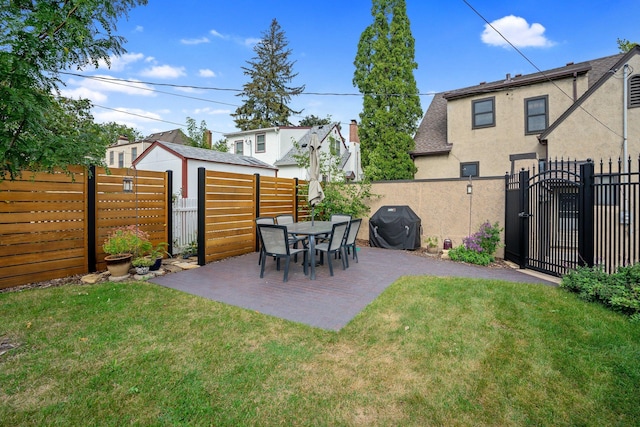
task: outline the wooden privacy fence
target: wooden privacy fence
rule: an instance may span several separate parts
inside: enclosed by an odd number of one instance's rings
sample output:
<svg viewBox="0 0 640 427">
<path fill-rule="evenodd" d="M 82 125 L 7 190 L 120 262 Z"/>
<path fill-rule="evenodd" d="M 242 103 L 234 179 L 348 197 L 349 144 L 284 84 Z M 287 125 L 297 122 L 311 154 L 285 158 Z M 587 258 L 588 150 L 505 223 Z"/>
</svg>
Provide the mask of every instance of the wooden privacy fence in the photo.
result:
<svg viewBox="0 0 640 427">
<path fill-rule="evenodd" d="M 296 179 L 271 177 L 223 172 L 209 171 L 199 167 L 198 174 L 198 261 L 200 265 L 210 262 L 255 251 L 257 246 L 255 220 L 256 216 L 275 216 L 281 214 L 292 214 L 299 219 L 298 212 L 306 212 L 306 198 L 304 202 L 299 196 L 299 187 L 305 185 Z"/>
<path fill-rule="evenodd" d="M 92 169 L 91 174 L 79 167 L 70 167 L 69 172 L 41 173 L 24 172 L 21 179 L 0 181 L 0 289 L 104 269 L 102 244 L 110 231 L 123 226 L 136 225 L 149 234 L 152 243 L 171 242 L 169 233 L 171 172 L 136 171 L 132 169 L 110 169 L 110 175 L 102 168 Z M 132 192 L 124 192 L 124 180 L 131 180 Z"/>
</svg>

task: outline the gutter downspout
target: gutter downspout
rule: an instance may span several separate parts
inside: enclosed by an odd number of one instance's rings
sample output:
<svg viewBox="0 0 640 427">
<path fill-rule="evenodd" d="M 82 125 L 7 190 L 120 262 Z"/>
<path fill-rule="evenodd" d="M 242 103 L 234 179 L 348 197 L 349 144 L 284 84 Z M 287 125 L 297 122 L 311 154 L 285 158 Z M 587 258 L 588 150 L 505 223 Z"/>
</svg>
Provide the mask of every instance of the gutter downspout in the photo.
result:
<svg viewBox="0 0 640 427">
<path fill-rule="evenodd" d="M 623 170 L 625 174 L 628 173 L 628 161 L 627 163 L 628 151 L 627 134 L 628 118 L 627 116 L 628 112 L 628 87 L 627 83 L 628 73 L 629 64 L 624 64 L 623 69 L 623 161 L 624 163 Z"/>
</svg>

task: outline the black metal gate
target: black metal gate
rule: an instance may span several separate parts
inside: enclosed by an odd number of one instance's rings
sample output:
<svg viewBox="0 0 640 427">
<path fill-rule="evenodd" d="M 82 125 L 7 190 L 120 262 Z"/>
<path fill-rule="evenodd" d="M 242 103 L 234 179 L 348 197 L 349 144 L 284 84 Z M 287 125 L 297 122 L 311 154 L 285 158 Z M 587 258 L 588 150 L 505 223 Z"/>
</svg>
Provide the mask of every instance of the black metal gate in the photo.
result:
<svg viewBox="0 0 640 427">
<path fill-rule="evenodd" d="M 522 268 L 528 268 L 556 276 L 560 276 L 579 265 L 593 265 L 586 260 L 593 260 L 593 206 L 592 191 L 585 191 L 585 188 L 593 188 L 589 181 L 593 179 L 593 163 L 587 163 L 580 165 L 576 162 L 567 162 L 562 161 L 549 163 L 552 168 L 541 167 L 538 173 L 524 170 L 515 175 L 506 176 L 505 245 L 505 259 L 515 262 Z"/>
</svg>

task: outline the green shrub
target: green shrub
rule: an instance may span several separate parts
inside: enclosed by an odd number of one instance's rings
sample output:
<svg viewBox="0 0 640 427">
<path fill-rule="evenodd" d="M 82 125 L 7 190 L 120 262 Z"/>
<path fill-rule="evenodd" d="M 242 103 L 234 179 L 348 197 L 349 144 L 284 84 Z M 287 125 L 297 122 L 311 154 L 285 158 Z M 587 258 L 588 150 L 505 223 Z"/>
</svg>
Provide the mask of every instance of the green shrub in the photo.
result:
<svg viewBox="0 0 640 427">
<path fill-rule="evenodd" d="M 474 250 L 467 248 L 463 245 L 457 247 L 450 250 L 448 254 L 451 260 L 470 263 L 485 266 L 489 264 L 494 261 L 494 257 L 485 252 L 478 252 Z"/>
<path fill-rule="evenodd" d="M 480 226 L 479 231 L 463 239 L 463 245 L 454 248 L 449 251 L 449 257 L 453 260 L 486 266 L 495 261 L 494 254 L 500 242 L 500 233 L 502 230 L 497 222 L 492 225 L 487 221 Z"/>
<path fill-rule="evenodd" d="M 575 293 L 583 300 L 593 302 L 598 302 L 612 309 L 629 315 L 634 319 L 640 320 L 640 263 L 632 266 L 619 267 L 613 274 L 607 274 L 601 266 L 587 267 L 579 267 L 563 276 L 560 287 Z"/>
</svg>

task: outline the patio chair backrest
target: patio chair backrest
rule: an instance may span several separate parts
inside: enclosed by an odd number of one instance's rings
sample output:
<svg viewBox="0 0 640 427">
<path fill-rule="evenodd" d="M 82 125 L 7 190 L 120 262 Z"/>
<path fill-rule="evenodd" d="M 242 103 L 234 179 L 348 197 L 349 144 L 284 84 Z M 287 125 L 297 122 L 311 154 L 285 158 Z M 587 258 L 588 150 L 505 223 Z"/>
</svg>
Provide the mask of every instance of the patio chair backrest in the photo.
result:
<svg viewBox="0 0 640 427">
<path fill-rule="evenodd" d="M 275 218 L 273 217 L 269 217 L 263 216 L 265 217 L 257 217 L 255 220 L 257 225 L 258 224 L 275 224 Z"/>
<path fill-rule="evenodd" d="M 263 224 L 259 224 L 258 228 L 265 250 L 266 254 L 275 254 L 282 255 L 289 254 L 289 248 L 287 236 L 287 228 L 281 225 Z"/>
<path fill-rule="evenodd" d="M 351 215 L 345 214 L 332 214 L 329 221 L 338 223 L 339 222 L 351 221 Z"/>
<path fill-rule="evenodd" d="M 291 224 L 295 222 L 294 216 L 290 214 L 284 214 L 280 215 L 276 215 L 276 223 L 280 225 L 285 224 Z"/>
<path fill-rule="evenodd" d="M 352 245 L 355 241 L 362 221 L 361 217 L 357 219 L 351 220 L 347 237 L 346 236 L 345 243 L 347 245 Z"/>
<path fill-rule="evenodd" d="M 344 237 L 349 224 L 348 222 L 343 222 L 339 223 L 333 223 L 332 234 L 331 239 L 329 245 L 329 250 L 332 251 L 339 249 L 342 246 Z"/>
</svg>

